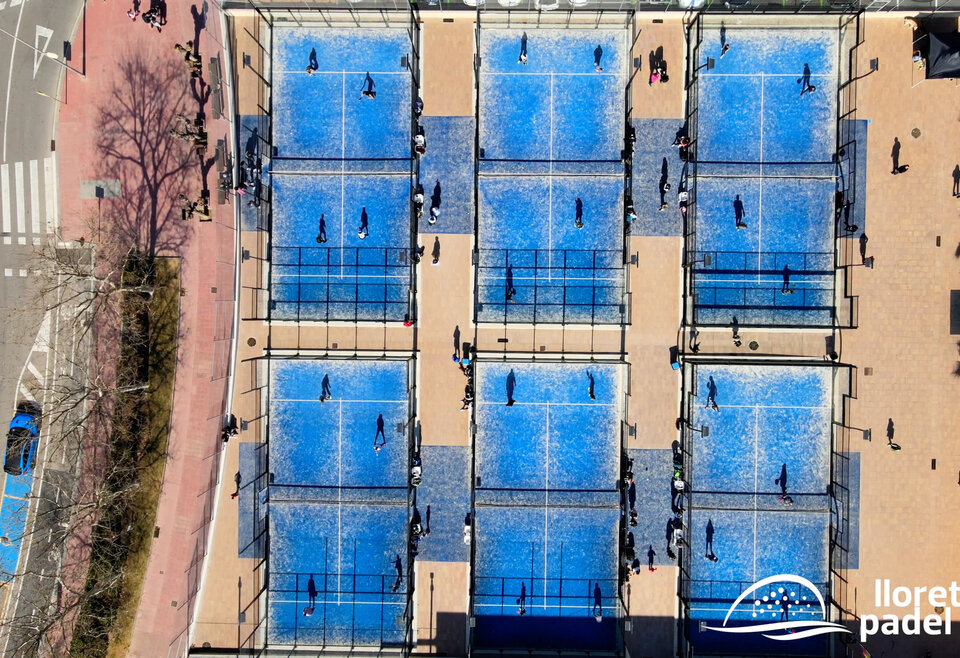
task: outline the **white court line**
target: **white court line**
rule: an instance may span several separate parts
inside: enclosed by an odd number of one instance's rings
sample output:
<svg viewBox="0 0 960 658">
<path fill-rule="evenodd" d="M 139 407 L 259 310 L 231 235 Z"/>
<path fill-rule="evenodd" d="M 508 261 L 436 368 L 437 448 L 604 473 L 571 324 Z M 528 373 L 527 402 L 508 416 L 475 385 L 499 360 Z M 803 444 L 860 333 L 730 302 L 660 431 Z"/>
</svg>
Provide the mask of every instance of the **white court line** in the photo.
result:
<svg viewBox="0 0 960 658">
<path fill-rule="evenodd" d="M 399 400 L 365 400 L 343 399 L 338 399 L 338 402 L 343 403 L 367 403 L 390 404 L 408 404 L 409 400 L 405 399 Z M 314 398 L 310 399 L 293 399 L 273 397 L 271 401 L 282 402 L 310 402 L 320 404 L 326 404 L 320 402 L 319 399 Z"/>
<path fill-rule="evenodd" d="M 702 77 L 799 77 L 803 77 L 803 73 L 770 73 L 760 72 L 758 73 L 705 73 Z M 810 78 L 816 78 L 833 79 L 838 76 L 835 74 L 811 74 Z"/>
<path fill-rule="evenodd" d="M 620 282 L 621 278 L 593 277 L 565 277 L 565 281 L 569 282 L 584 281 Z M 480 276 L 480 280 L 484 282 L 493 281 L 504 281 L 506 277 L 490 274 Z M 514 281 L 534 281 L 537 277 L 514 277 Z M 391 278 L 406 278 L 398 275 L 391 275 Z M 728 281 L 725 279 L 718 279 L 718 281 Z M 775 281 L 779 279 L 771 279 L 771 281 Z M 291 276 L 289 275 L 280 275 L 283 276 Z M 383 277 L 375 277 L 379 279 Z"/>
<path fill-rule="evenodd" d="M 553 169 L 552 165 L 553 159 L 554 115 L 554 77 L 551 73 L 550 80 L 550 116 L 549 139 L 549 155 L 548 159 L 549 165 L 548 188 L 548 252 L 548 281 L 552 281 L 552 197 Z"/>
<path fill-rule="evenodd" d="M 342 70 L 338 71 L 327 70 L 323 71 L 313 71 L 313 76 L 322 75 L 361 75 L 365 76 L 369 73 L 371 77 L 379 75 L 390 75 L 401 76 L 410 74 L 406 70 L 402 71 L 346 71 Z M 307 75 L 305 68 L 304 70 L 281 70 L 275 72 L 278 74 L 300 74 Z"/>
<path fill-rule="evenodd" d="M 34 236 L 40 235 L 40 214 L 39 181 L 39 169 L 37 160 L 35 159 L 29 161 L 30 173 L 31 211 L 31 231 Z"/>
<path fill-rule="evenodd" d="M 288 278 L 307 279 L 324 279 L 332 275 L 324 274 L 305 274 L 293 273 L 289 274 L 281 273 L 276 273 L 276 279 Z M 370 275 L 354 274 L 349 276 L 354 278 L 363 279 L 374 279 L 378 281 L 386 279 L 391 279 L 404 280 L 409 278 L 403 275 Z M 345 275 L 341 274 L 338 278 L 344 278 Z"/>
<path fill-rule="evenodd" d="M 829 410 L 833 408 L 830 406 L 810 406 L 788 405 L 745 405 L 725 404 L 723 408 L 740 408 L 755 409 L 759 410 L 764 409 L 810 409 Z"/>
<path fill-rule="evenodd" d="M 547 72 L 509 72 L 487 71 L 484 75 L 491 76 L 528 76 L 533 77 L 548 76 L 563 76 L 576 77 L 580 76 L 587 77 L 621 77 L 619 73 L 615 72 Z"/>
<path fill-rule="evenodd" d="M 758 271 L 757 278 L 757 283 L 761 282 L 759 272 L 762 259 L 762 202 L 763 180 L 763 142 L 764 120 L 764 77 L 762 73 L 760 75 L 760 111 L 759 168 L 759 181 L 758 212 L 757 223 L 758 229 L 757 252 L 757 267 Z"/>
<path fill-rule="evenodd" d="M 584 604 L 576 605 L 563 605 L 554 603 L 549 606 L 550 608 L 576 610 L 584 610 Z M 497 603 L 473 603 L 474 607 L 479 608 L 491 607 L 492 608 L 504 608 L 503 604 Z M 728 608 L 723 608 L 724 613 Z M 497 595 L 486 595 L 489 596 L 499 596 Z M 389 604 L 392 605 L 400 605 L 398 604 Z"/>
<path fill-rule="evenodd" d="M 550 427 L 549 402 L 546 407 L 545 438 L 545 484 L 544 523 L 544 552 L 543 559 L 544 567 L 543 569 L 544 573 L 543 577 L 544 581 L 543 590 L 543 608 L 546 609 L 547 605 L 547 592 L 548 544 L 548 520 L 549 498 L 549 491 Z"/>
<path fill-rule="evenodd" d="M 23 172 L 23 162 L 16 162 L 14 167 L 15 173 L 15 188 L 17 208 L 16 207 L 17 217 L 17 232 L 23 235 L 26 231 L 25 216 L 25 202 Z"/>
<path fill-rule="evenodd" d="M 341 603 L 342 544 L 342 437 L 342 400 L 340 400 L 339 408 L 338 427 L 338 500 L 337 511 L 338 533 L 338 557 L 337 576 L 338 580 L 337 591 L 337 605 Z"/>
<path fill-rule="evenodd" d="M 754 506 L 753 531 L 753 565 L 752 578 L 755 583 L 756 579 L 757 543 L 758 507 L 758 498 L 755 494 L 753 497 Z M 755 415 L 755 428 L 754 437 L 755 449 L 754 453 L 755 473 L 754 492 L 758 492 L 758 480 L 759 476 L 758 472 L 759 418 L 759 409 Z"/>
<path fill-rule="evenodd" d="M 765 277 L 765 279 L 741 278 L 705 277 L 700 278 L 698 280 L 713 283 L 755 283 L 759 282 L 774 283 L 780 283 L 782 280 L 782 274 L 764 274 L 758 276 Z M 818 281 L 800 281 L 796 283 L 802 287 L 809 285 L 811 287 L 818 283 Z M 804 275 L 807 276 L 833 276 L 831 275 Z M 798 276 L 803 272 L 797 272 Z"/>
<path fill-rule="evenodd" d="M 546 405 L 549 409 L 549 405 L 558 406 L 607 406 L 612 407 L 617 405 L 617 402 L 605 403 L 592 401 L 583 403 L 573 402 L 525 402 L 515 401 L 513 406 L 542 406 Z M 487 405 L 506 405 L 506 400 L 481 400 L 478 404 Z"/>
<path fill-rule="evenodd" d="M 5 163 L 0 166 L 0 196 L 2 196 L 2 228 L 4 235 L 4 244 L 10 244 L 11 240 L 9 235 L 12 231 L 10 202 L 9 165 Z"/>
<path fill-rule="evenodd" d="M 54 224 L 56 217 L 56 187 L 54 183 L 54 166 L 52 157 L 45 157 L 44 162 L 45 212 L 46 220 L 46 225 L 45 232 L 49 234 L 54 232 Z"/>
<path fill-rule="evenodd" d="M 354 605 L 383 606 L 395 606 L 399 608 L 406 606 L 406 602 L 402 601 L 395 602 L 383 601 L 361 601 L 355 600 L 348 603 Z M 296 599 L 291 600 L 289 599 L 271 598 L 269 602 L 274 605 L 281 604 L 288 604 L 292 603 L 298 605 L 304 602 Z M 317 599 L 317 604 L 332 604 L 337 603 L 339 606 L 339 601 L 334 601 L 326 599 Z"/>
<path fill-rule="evenodd" d="M 344 179 L 345 163 L 345 114 L 346 110 L 345 99 L 345 77 L 346 73 L 342 71 L 341 74 L 341 166 L 340 171 L 341 193 L 341 229 L 340 233 L 341 237 L 340 243 L 341 277 L 343 276 L 343 259 L 344 237 L 344 228 L 345 224 L 344 209 L 345 177 Z"/>
</svg>

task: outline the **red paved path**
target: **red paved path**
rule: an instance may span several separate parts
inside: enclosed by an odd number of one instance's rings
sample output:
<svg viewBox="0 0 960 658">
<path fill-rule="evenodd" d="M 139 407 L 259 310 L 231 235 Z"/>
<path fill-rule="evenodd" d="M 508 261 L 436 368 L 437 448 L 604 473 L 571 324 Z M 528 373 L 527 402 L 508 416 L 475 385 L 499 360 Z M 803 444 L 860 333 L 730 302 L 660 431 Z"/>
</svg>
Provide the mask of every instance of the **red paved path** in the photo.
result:
<svg viewBox="0 0 960 658">
<path fill-rule="evenodd" d="M 63 240 L 97 240 L 95 219 L 134 227 L 144 236 L 152 214 L 157 216 L 157 255 L 179 255 L 182 259 L 181 338 L 175 390 L 173 425 L 158 518 L 159 536 L 154 541 L 129 656 L 155 657 L 184 654 L 188 625 L 205 547 L 208 492 L 216 480 L 217 456 L 231 334 L 234 269 L 233 207 L 212 205 L 215 222 L 180 221 L 176 195 L 181 192 L 194 199 L 200 187 L 200 167 L 195 155 L 179 172 L 171 163 L 181 157 L 186 145 L 167 136 L 173 113 L 181 108 L 192 115 L 199 107 L 190 91 L 188 70 L 173 44 L 195 38 L 195 24 L 189 1 L 169 0 L 167 22 L 161 35 L 138 19 L 134 24 L 126 15 L 129 4 L 113 1 L 88 3 L 85 26 L 81 23 L 73 45 L 75 67 L 85 49 L 87 79 L 70 75 L 63 96 L 57 143 Z M 142 188 L 137 142 L 155 143 L 157 150 L 148 157 L 168 157 L 161 170 L 175 172 L 157 185 L 157 211 L 152 213 L 149 190 Z M 124 198 L 101 201 L 80 199 L 81 180 L 121 178 Z M 208 13 L 200 44 L 206 80 L 208 59 L 219 49 L 221 19 L 212 3 L 207 3 Z M 132 160 L 104 156 L 103 123 L 111 130 L 128 130 L 114 144 Z M 230 132 L 225 120 L 213 121 L 210 102 L 205 108 L 211 147 Z M 208 173 L 208 186 L 216 189 L 216 168 Z"/>
</svg>

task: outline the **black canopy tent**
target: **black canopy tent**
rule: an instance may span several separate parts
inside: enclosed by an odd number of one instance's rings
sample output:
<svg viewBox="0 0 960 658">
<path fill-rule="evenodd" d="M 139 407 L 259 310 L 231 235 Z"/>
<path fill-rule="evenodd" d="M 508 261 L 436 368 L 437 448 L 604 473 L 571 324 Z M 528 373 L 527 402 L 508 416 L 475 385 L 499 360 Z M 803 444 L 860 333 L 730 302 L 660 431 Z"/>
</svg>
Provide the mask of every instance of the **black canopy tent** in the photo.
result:
<svg viewBox="0 0 960 658">
<path fill-rule="evenodd" d="M 960 33 L 954 32 L 952 33 L 928 33 L 925 38 L 926 46 L 926 79 L 960 78 Z"/>
</svg>

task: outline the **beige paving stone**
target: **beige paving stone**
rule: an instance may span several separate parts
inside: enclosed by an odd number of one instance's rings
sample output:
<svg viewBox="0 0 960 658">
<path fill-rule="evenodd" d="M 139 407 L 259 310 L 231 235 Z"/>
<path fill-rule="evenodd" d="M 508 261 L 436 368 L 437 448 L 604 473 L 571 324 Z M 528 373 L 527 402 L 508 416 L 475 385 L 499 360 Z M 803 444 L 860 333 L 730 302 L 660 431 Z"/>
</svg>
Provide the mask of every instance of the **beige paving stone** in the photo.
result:
<svg viewBox="0 0 960 658">
<path fill-rule="evenodd" d="M 857 82 L 858 118 L 869 119 L 867 177 L 867 252 L 876 258 L 875 269 L 855 268 L 851 274 L 859 300 L 859 329 L 843 333 L 842 361 L 858 366 L 857 399 L 852 402 L 850 421 L 854 426 L 873 429 L 873 442 L 867 443 L 856 437 L 850 448 L 861 452 L 860 569 L 850 574 L 850 605 L 856 590 L 856 613 L 881 613 L 873 601 L 874 579 L 887 578 L 904 587 L 946 585 L 956 579 L 956 560 L 947 558 L 960 540 L 958 481 L 960 446 L 955 439 L 958 412 L 957 339 L 949 334 L 949 290 L 960 288 L 955 252 L 960 235 L 957 199 L 951 197 L 951 172 L 958 162 L 960 90 L 951 81 L 928 81 L 912 86 L 919 79 L 911 61 L 912 31 L 903 25 L 903 15 L 868 15 L 865 24 L 865 40 L 858 53 L 859 69 L 867 72 L 870 58 L 879 58 L 879 70 Z M 902 142 L 900 161 L 911 166 L 905 175 L 891 176 L 891 149 L 895 136 Z M 866 645 L 875 655 L 898 654 L 888 641 L 872 641 Z M 894 421 L 894 438 L 904 449 L 897 453 L 885 447 L 888 418 Z M 931 638 L 908 645 L 912 653 L 937 646 Z M 929 605 L 923 605 L 920 614 L 929 614 Z M 921 132 L 916 139 L 910 134 L 915 127 Z"/>
<path fill-rule="evenodd" d="M 657 567 L 653 573 L 644 565 L 640 574 L 631 574 L 625 588 L 625 614 L 631 623 L 631 628 L 624 633 L 624 641 L 632 656 L 664 658 L 673 655 L 676 638 L 677 583 L 678 571 L 676 567 Z M 645 562 L 646 547 L 638 547 L 641 562 Z"/>
<path fill-rule="evenodd" d="M 682 238 L 630 237 L 630 253 L 637 255 L 637 266 L 630 268 L 631 310 L 632 324 L 627 328 L 625 342 L 627 358 L 631 365 L 628 423 L 637 427 L 636 435 L 628 438 L 628 448 L 669 448 L 678 437 L 675 422 L 678 415 L 679 372 L 671 369 L 669 348 L 676 345 L 680 320 L 680 298 L 682 246 Z"/>
<path fill-rule="evenodd" d="M 640 66 L 630 71 L 633 76 L 632 95 L 634 118 L 676 118 L 684 116 L 685 95 L 684 78 L 685 42 L 681 16 L 673 15 L 650 17 L 641 15 L 637 22 L 640 32 L 632 49 L 633 60 L 639 59 Z M 668 81 L 650 84 L 651 62 L 658 53 L 667 66 Z"/>
<path fill-rule="evenodd" d="M 420 419 L 423 427 L 422 440 L 425 445 L 469 445 L 468 430 L 470 411 L 460 412 L 466 379 L 452 359 L 454 329 L 460 327 L 460 341 L 474 343 L 473 330 L 471 325 L 472 275 L 471 255 L 472 235 L 445 235 L 423 234 L 419 242 L 427 247 L 425 256 L 419 267 L 420 310 L 417 328 L 419 352 L 418 402 Z M 439 239 L 441 246 L 439 263 L 433 266 L 430 255 L 435 239 Z"/>
<path fill-rule="evenodd" d="M 466 642 L 469 578 L 469 564 L 464 562 L 439 562 L 423 561 L 416 564 L 416 619 L 417 653 L 448 655 L 465 655 Z"/>
<path fill-rule="evenodd" d="M 422 22 L 422 98 L 424 102 L 424 114 L 432 116 L 473 116 L 475 108 L 474 95 L 474 71 L 473 67 L 475 32 L 475 18 L 470 12 L 446 12 L 450 15 L 425 15 Z"/>
</svg>

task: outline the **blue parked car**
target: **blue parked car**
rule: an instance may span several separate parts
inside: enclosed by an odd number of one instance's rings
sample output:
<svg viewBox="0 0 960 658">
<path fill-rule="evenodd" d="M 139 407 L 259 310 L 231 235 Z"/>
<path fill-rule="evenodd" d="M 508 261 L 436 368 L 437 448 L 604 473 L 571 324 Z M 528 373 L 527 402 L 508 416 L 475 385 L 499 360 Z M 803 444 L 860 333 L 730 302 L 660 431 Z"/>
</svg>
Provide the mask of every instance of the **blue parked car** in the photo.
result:
<svg viewBox="0 0 960 658">
<path fill-rule="evenodd" d="M 36 457 L 41 421 L 41 408 L 34 402 L 20 402 L 17 407 L 16 413 L 9 425 L 5 454 L 4 471 L 12 475 L 20 475 L 34 468 L 36 461 Z"/>
</svg>

